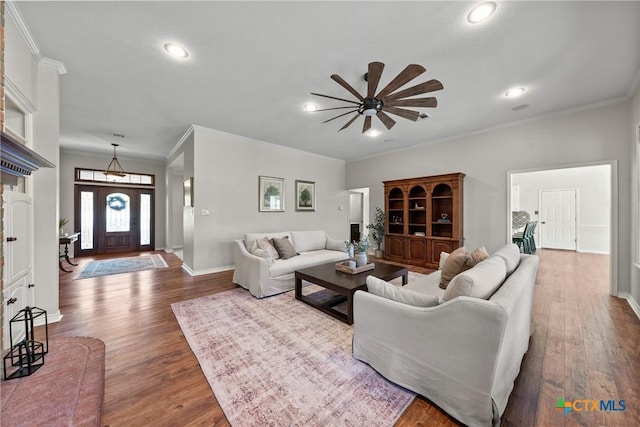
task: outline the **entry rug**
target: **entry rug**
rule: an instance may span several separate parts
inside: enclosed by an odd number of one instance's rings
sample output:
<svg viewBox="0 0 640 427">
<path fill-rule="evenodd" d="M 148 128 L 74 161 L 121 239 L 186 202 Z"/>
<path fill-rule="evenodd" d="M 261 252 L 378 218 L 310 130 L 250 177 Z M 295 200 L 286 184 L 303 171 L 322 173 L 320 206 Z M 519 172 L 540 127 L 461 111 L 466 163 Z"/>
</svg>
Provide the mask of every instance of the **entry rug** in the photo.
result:
<svg viewBox="0 0 640 427">
<path fill-rule="evenodd" d="M 161 255 L 156 254 L 141 256 L 92 261 L 84 267 L 80 274 L 73 280 L 99 277 L 109 275 L 169 267 Z"/>
<path fill-rule="evenodd" d="M 293 291 L 263 299 L 256 299 L 245 289 L 234 289 L 223 293 L 172 304 L 172 308 L 180 326 L 230 424 L 235 427 L 274 426 L 392 426 L 416 395 L 388 381 L 366 364 L 352 357 L 352 327 L 329 316 L 295 299 Z"/>
</svg>

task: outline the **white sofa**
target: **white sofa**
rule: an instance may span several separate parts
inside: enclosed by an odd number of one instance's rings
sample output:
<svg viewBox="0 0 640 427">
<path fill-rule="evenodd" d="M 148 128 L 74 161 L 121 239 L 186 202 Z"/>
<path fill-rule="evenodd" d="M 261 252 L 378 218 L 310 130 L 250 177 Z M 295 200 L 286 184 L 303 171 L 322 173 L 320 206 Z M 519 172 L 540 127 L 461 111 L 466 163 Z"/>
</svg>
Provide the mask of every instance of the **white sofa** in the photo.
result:
<svg viewBox="0 0 640 427">
<path fill-rule="evenodd" d="M 458 296 L 443 302 L 446 291 L 439 288 L 440 270 L 415 283 L 411 283 L 403 288 L 389 289 L 415 301 L 418 292 L 428 302 L 421 307 L 400 302 L 403 298 L 392 299 L 371 293 L 373 286 L 368 286 L 370 292 L 356 291 L 354 298 L 354 321 L 353 356 L 367 363 L 389 380 L 424 396 L 464 424 L 471 426 L 498 425 L 519 372 L 522 359 L 528 348 L 534 288 L 539 260 L 536 255 L 521 255 L 516 245 L 511 244 L 502 248 L 492 256 L 456 277 L 464 275 L 470 295 L 474 295 L 474 288 L 489 293 L 485 299 L 475 296 Z M 501 274 L 507 278 L 496 285 L 485 283 L 498 280 Z"/>
<path fill-rule="evenodd" d="M 315 231 L 287 231 L 271 233 L 247 233 L 244 240 L 235 240 L 233 246 L 235 267 L 233 282 L 248 290 L 257 298 L 261 298 L 292 290 L 295 283 L 294 272 L 300 269 L 331 262 L 337 262 L 348 258 L 344 241 L 330 239 L 324 230 Z M 256 241 L 265 237 L 270 239 L 288 237 L 298 255 L 288 259 L 276 259 L 272 257 L 256 256 L 248 251 L 256 244 Z"/>
</svg>

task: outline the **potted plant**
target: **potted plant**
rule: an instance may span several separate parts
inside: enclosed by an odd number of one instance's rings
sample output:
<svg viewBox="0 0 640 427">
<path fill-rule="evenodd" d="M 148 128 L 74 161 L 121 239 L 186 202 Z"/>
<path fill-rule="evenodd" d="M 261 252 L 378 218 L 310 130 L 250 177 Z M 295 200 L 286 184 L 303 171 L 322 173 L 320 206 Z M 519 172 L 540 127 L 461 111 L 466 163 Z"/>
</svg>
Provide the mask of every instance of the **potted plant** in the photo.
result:
<svg viewBox="0 0 640 427">
<path fill-rule="evenodd" d="M 63 236 L 64 234 L 64 226 L 69 222 L 68 219 L 64 218 L 60 218 L 62 219 L 59 219 L 59 230 L 60 236 Z"/>
<path fill-rule="evenodd" d="M 354 241 L 353 244 L 355 255 L 356 266 L 358 267 L 366 265 L 368 261 L 367 256 L 367 252 L 370 246 L 369 235 L 364 235 L 366 236 L 362 236 L 360 241 Z"/>
<path fill-rule="evenodd" d="M 376 246 L 375 257 L 378 258 L 383 258 L 383 252 L 381 249 L 382 244 L 384 235 L 385 215 L 384 211 L 380 208 L 376 206 L 376 212 L 374 217 L 374 221 L 365 227 L 370 230 L 370 236 L 375 242 Z"/>
</svg>

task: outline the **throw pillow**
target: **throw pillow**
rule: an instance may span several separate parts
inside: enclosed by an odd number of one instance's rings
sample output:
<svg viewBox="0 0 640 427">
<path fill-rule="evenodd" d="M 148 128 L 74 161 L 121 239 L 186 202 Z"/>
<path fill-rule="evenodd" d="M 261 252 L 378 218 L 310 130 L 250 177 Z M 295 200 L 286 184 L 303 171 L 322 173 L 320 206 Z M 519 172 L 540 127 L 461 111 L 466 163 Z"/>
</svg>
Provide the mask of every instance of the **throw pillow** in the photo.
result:
<svg viewBox="0 0 640 427">
<path fill-rule="evenodd" d="M 273 245 L 277 251 L 281 259 L 288 259 L 298 255 L 293 246 L 289 240 L 287 236 L 281 238 L 272 238 Z"/>
<path fill-rule="evenodd" d="M 266 260 L 268 265 L 271 266 L 274 260 L 270 253 L 266 250 L 261 249 L 257 247 L 257 244 L 251 252 L 251 253 L 256 256 L 267 259 Z"/>
<path fill-rule="evenodd" d="M 380 279 L 373 276 L 368 276 L 366 280 L 367 288 L 370 293 L 409 305 L 420 307 L 431 307 L 439 304 L 439 300 L 437 296 L 424 294 L 397 286 Z"/>
<path fill-rule="evenodd" d="M 440 288 L 445 289 L 449 283 L 455 276 L 464 271 L 471 268 L 468 264 L 469 257 L 465 250 L 464 246 L 452 252 L 447 258 L 443 266 L 441 274 Z"/>
<path fill-rule="evenodd" d="M 469 258 L 469 263 L 471 267 L 475 266 L 476 265 L 489 257 L 489 255 L 484 246 L 479 248 L 478 248 L 473 251 L 469 254 L 470 260 Z"/>
<path fill-rule="evenodd" d="M 278 251 L 275 248 L 271 242 L 271 240 L 266 237 L 263 238 L 256 241 L 258 248 L 268 251 L 271 256 L 272 256 L 274 260 L 276 260 L 280 258 Z"/>
<path fill-rule="evenodd" d="M 473 268 L 458 275 L 452 279 L 447 288 L 443 297 L 443 302 L 448 301 L 459 296 L 468 296 L 477 298 L 488 299 L 499 288 L 506 278 L 506 266 L 502 258 L 498 256 L 492 256 L 478 264 Z"/>
<path fill-rule="evenodd" d="M 439 266 L 439 270 L 442 270 L 446 261 L 450 254 L 445 252 L 441 252 L 440 255 Z"/>
</svg>

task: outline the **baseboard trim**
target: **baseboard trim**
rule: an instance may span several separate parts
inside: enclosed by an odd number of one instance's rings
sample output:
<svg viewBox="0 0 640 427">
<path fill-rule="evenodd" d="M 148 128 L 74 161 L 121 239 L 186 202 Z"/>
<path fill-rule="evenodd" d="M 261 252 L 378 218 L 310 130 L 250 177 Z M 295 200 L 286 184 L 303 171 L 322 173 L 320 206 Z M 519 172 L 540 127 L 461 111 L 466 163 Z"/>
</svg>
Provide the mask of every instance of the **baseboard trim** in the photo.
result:
<svg viewBox="0 0 640 427">
<path fill-rule="evenodd" d="M 638 318 L 640 319 L 640 306 L 630 293 L 625 292 L 621 292 L 617 295 L 621 298 L 622 298 L 626 299 L 628 303 Z"/>
<path fill-rule="evenodd" d="M 194 276 L 198 276 L 208 274 L 221 272 L 226 271 L 232 270 L 236 267 L 233 265 L 223 266 L 200 270 L 195 271 L 183 263 L 182 267 L 189 275 Z"/>
<path fill-rule="evenodd" d="M 47 315 L 47 324 L 56 323 L 62 320 L 63 316 L 59 310 L 55 313 Z M 45 321 L 43 317 L 39 317 L 34 321 L 34 326 L 41 326 L 45 324 Z"/>
</svg>

